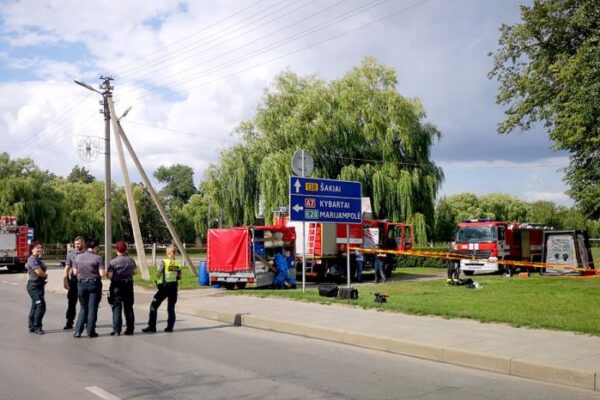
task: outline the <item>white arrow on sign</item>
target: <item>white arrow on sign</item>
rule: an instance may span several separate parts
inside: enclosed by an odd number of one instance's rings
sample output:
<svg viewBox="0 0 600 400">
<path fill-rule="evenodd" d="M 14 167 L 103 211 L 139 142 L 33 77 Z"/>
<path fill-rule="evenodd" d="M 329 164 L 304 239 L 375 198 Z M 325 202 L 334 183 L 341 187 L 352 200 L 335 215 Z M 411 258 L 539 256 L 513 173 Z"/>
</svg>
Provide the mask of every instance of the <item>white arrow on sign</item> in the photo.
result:
<svg viewBox="0 0 600 400">
<path fill-rule="evenodd" d="M 292 208 L 295 212 L 299 212 L 303 210 L 305 208 L 303 207 L 298 204 L 297 204 L 292 207 Z"/>
<path fill-rule="evenodd" d="M 296 182 L 294 184 L 295 190 L 296 188 L 296 193 L 299 193 L 301 185 L 299 181 L 300 180 L 296 180 Z"/>
</svg>

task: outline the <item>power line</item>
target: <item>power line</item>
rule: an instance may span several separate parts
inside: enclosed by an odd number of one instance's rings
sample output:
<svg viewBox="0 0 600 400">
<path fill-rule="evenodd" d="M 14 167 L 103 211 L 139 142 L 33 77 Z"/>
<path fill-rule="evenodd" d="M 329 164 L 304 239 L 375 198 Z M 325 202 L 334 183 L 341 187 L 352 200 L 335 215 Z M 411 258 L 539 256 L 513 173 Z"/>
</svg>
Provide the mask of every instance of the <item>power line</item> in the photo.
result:
<svg viewBox="0 0 600 400">
<path fill-rule="evenodd" d="M 429 2 L 430 0 L 423 0 L 423 1 L 385 15 L 379 18 L 374 19 L 366 23 L 356 27 L 334 35 L 322 40 L 303 47 L 258 63 L 214 79 L 190 86 L 180 88 L 180 90 L 190 90 L 211 84 L 262 66 L 283 58 L 317 46 L 327 42 L 381 21 L 401 13 L 405 12 Z M 160 97 L 160 93 L 156 94 L 168 90 L 173 90 L 170 88 L 161 88 L 163 89 L 151 91 L 147 94 L 138 98 L 147 100 L 153 98 Z M 135 104 L 141 104 L 139 102 Z"/>
<path fill-rule="evenodd" d="M 126 72 L 129 69 L 125 68 L 130 65 L 135 64 L 166 49 L 184 41 L 194 36 L 220 24 L 244 12 L 262 2 L 264 0 L 259 0 L 246 7 L 231 14 L 226 17 L 211 24 L 203 28 L 158 49 L 139 58 L 138 59 L 122 65 L 116 68 L 115 71 L 118 71 L 123 68 Z"/>
<path fill-rule="evenodd" d="M 212 74 L 248 60 L 257 55 L 263 54 L 297 40 L 329 27 L 336 23 L 343 21 L 391 0 L 375 0 L 365 5 L 359 6 L 337 17 L 300 32 L 268 46 L 263 47 L 238 58 L 195 73 L 187 77 L 167 83 L 170 87 L 161 87 L 149 90 L 146 94 L 138 98 L 148 98 L 148 95 L 154 93 L 160 93 L 171 90 L 175 87 L 186 83 L 200 75 Z M 289 55 L 314 46 L 311 45 L 285 55 Z M 291 25 L 306 21 L 310 16 L 296 22 Z M 283 57 L 282 56 L 269 60 L 269 62 Z M 264 39 L 266 35 L 252 42 Z M 331 38 L 317 43 L 319 44 L 332 39 Z M 348 32 L 333 36 L 338 37 Z M 258 66 L 265 64 L 266 63 L 262 63 Z M 431 1 L 426 0 L 424 2 Z"/>
<path fill-rule="evenodd" d="M 216 35 L 217 35 L 217 39 L 223 38 L 232 33 L 249 26 L 278 12 L 288 7 L 284 4 L 276 10 L 266 14 L 262 10 L 245 19 L 250 19 L 259 14 L 260 18 L 245 25 L 240 28 L 234 29 L 230 32 L 223 34 L 223 31 L 221 30 L 205 37 L 192 46 L 183 47 L 175 51 L 169 53 L 133 70 L 121 75 L 121 78 L 132 75 L 133 71 L 138 75 L 140 72 L 161 64 L 168 63 L 180 56 L 173 56 L 178 53 L 185 52 L 185 53 L 181 55 L 186 57 L 182 60 L 178 61 L 174 65 L 202 53 L 215 47 L 215 46 L 212 47 L 199 52 L 194 52 L 190 53 L 192 50 L 200 48 L 209 43 L 208 39 Z M 282 16 L 285 16 L 318 0 L 313 0 L 302 5 L 294 10 Z M 272 21 L 271 20 L 242 33 L 247 33 Z M 222 44 L 230 41 L 240 36 L 238 35 L 218 44 Z M 238 23 L 224 29 L 226 31 L 233 28 L 235 28 Z"/>
<path fill-rule="evenodd" d="M 148 127 L 150 128 L 172 132 L 189 136 L 199 137 L 217 141 L 225 141 L 233 143 L 237 143 L 237 141 L 220 137 L 212 136 L 205 134 L 198 133 L 186 131 L 165 127 L 154 125 L 147 124 L 135 121 L 129 120 L 123 120 L 122 123 Z"/>
<path fill-rule="evenodd" d="M 334 4 L 318 11 L 282 28 L 278 29 L 249 42 L 198 63 L 190 67 L 169 75 L 169 78 L 179 75 L 188 71 L 193 70 L 202 65 L 204 65 L 230 54 L 250 46 L 252 44 L 260 42 L 278 32 L 282 31 L 312 18 L 348 0 L 341 0 Z M 207 72 L 213 70 L 225 69 L 230 65 L 237 63 L 240 57 L 231 61 L 225 62 L 216 66 L 211 67 L 206 70 L 197 72 L 182 78 L 168 81 L 158 82 L 162 86 L 155 89 L 159 91 L 163 89 L 168 90 L 164 86 L 181 84 L 187 82 L 193 77 Z M 288 15 L 306 6 L 315 2 L 317 0 L 313 0 L 283 15 Z M 205 50 L 210 50 L 220 45 L 236 38 L 235 37 L 220 43 L 218 43 Z M 253 51 L 250 55 L 261 54 L 261 49 Z M 269 21 L 259 26 L 262 26 L 273 21 Z M 170 66 L 179 64 L 182 60 Z M 194 56 L 193 55 L 184 59 L 185 60 Z M 390 1 L 388 0 L 375 0 L 378 1 Z M 138 91 L 141 89 L 133 89 Z"/>
<path fill-rule="evenodd" d="M 72 116 L 75 111 L 80 105 L 83 100 L 92 95 L 89 93 L 83 93 L 62 109 L 57 112 L 44 122 L 45 127 L 36 130 L 37 133 L 27 135 L 11 146 L 21 150 L 32 138 L 43 133 L 49 128 L 49 124 L 56 121 L 59 124 L 63 122 L 68 117 Z M 197 31 L 155 51 L 144 56 L 139 59 L 123 65 L 120 68 L 140 62 L 144 59 L 165 49 L 182 42 L 192 37 L 234 17 L 244 12 L 262 2 L 264 0 L 258 0 L 250 5 L 223 18 L 204 28 Z"/>
</svg>

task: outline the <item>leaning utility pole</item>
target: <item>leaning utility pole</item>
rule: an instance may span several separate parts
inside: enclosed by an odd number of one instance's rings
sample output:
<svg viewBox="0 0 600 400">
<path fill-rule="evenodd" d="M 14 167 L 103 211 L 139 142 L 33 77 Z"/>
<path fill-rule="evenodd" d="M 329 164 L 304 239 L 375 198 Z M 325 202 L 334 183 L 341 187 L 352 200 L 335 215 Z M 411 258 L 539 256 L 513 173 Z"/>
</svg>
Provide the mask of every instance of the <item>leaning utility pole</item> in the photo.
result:
<svg viewBox="0 0 600 400">
<path fill-rule="evenodd" d="M 118 125 L 119 131 L 118 131 L 134 162 L 145 184 L 147 189 L 170 233 L 179 251 L 184 257 L 189 270 L 193 275 L 197 276 L 197 272 L 193 265 L 191 260 L 172 224 L 160 200 L 146 174 L 124 131 L 119 123 Z"/>
<path fill-rule="evenodd" d="M 126 162 L 124 156 L 123 147 L 121 142 L 119 122 L 117 118 L 112 97 L 108 97 L 108 102 L 115 139 L 119 161 L 123 177 L 123 181 L 130 218 L 138 259 L 138 263 L 140 266 L 142 278 L 146 280 L 150 280 L 150 275 L 147 266 L 143 243 L 137 212 L 130 181 Z"/>
</svg>

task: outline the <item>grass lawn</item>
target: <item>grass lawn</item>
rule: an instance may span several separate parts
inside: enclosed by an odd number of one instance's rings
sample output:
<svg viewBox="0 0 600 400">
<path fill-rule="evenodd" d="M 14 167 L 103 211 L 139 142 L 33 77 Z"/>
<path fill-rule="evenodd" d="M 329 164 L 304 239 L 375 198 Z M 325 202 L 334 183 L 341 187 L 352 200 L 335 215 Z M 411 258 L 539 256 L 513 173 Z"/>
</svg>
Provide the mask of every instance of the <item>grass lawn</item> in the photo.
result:
<svg viewBox="0 0 600 400">
<path fill-rule="evenodd" d="M 197 289 L 201 288 L 198 282 L 198 277 L 192 274 L 187 267 L 182 267 L 182 278 L 179 283 L 179 289 Z M 151 278 L 149 281 L 147 281 L 142 279 L 140 271 L 135 275 L 134 280 L 135 284 L 147 288 L 152 289 L 156 289 L 155 279 L 157 268 L 156 266 L 148 266 Z"/>
<path fill-rule="evenodd" d="M 320 297 L 317 288 L 309 288 L 304 294 L 300 289 L 283 291 L 269 290 L 240 290 L 235 293 L 264 297 L 275 296 L 297 300 L 330 304 L 350 304 L 365 308 L 379 308 L 389 311 L 420 315 L 433 315 L 449 318 L 467 318 L 485 322 L 500 322 L 519 327 L 524 326 L 528 327 L 579 332 L 600 336 L 600 276 L 588 278 L 540 276 L 536 274 L 527 279 L 515 278 L 504 278 L 500 276 L 475 276 L 474 280 L 482 285 L 482 289 L 468 289 L 464 287 L 446 285 L 445 279 L 440 279 L 417 281 L 396 281 L 383 284 L 370 284 L 358 286 L 359 292 L 359 300 L 345 300 Z M 380 305 L 374 302 L 374 292 L 380 292 L 389 295 L 387 303 Z M 440 269 L 434 269 L 434 273 L 439 273 Z M 421 270 L 418 275 L 426 275 Z M 406 271 L 396 271 L 401 274 Z"/>
</svg>

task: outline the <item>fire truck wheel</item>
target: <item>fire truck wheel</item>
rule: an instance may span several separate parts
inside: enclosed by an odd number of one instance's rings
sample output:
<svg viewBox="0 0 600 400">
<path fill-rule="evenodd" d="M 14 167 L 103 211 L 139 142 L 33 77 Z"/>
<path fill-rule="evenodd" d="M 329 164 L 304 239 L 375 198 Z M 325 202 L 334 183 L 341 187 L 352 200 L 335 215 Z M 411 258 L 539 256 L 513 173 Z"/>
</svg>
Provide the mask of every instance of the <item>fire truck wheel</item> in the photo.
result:
<svg viewBox="0 0 600 400">
<path fill-rule="evenodd" d="M 234 289 L 236 284 L 232 282 L 226 282 L 221 285 L 227 290 L 232 290 Z"/>
<path fill-rule="evenodd" d="M 246 282 L 238 282 L 237 284 L 236 282 L 236 287 L 239 289 L 245 289 L 247 284 Z"/>
<path fill-rule="evenodd" d="M 466 270 L 468 271 L 461 271 L 467 276 L 472 276 L 474 275 L 474 271 L 470 271 Z"/>
</svg>

